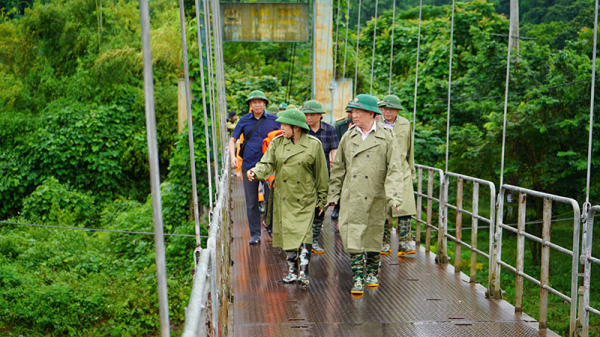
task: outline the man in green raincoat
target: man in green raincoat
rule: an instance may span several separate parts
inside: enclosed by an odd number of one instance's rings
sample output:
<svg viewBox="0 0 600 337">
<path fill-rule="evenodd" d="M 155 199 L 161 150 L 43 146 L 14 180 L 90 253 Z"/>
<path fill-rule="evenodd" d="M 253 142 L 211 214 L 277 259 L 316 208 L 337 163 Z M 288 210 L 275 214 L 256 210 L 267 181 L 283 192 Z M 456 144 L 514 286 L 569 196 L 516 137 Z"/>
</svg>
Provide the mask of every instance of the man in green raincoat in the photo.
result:
<svg viewBox="0 0 600 337">
<path fill-rule="evenodd" d="M 344 134 L 352 125 L 352 109 L 349 105 L 353 102 L 351 100 L 345 108 L 347 115 L 346 117 L 342 117 L 336 120 L 334 127 L 339 141 Z M 339 217 L 339 209 L 340 207 L 339 202 L 334 208 L 331 215 L 331 220 L 337 220 Z"/>
<path fill-rule="evenodd" d="M 382 248 L 383 231 L 387 213 L 390 208 L 397 212 L 402 204 L 403 182 L 397 152 L 394 145 L 394 133 L 389 129 L 375 123 L 375 115 L 381 114 L 377 105 L 377 101 L 372 95 L 360 94 L 350 104 L 354 126 L 347 131 L 342 138 L 332 167 L 327 205 L 341 204 L 339 223 L 340 234 L 345 250 L 350 256 L 354 284 L 350 294 L 361 297 L 364 292 L 364 284 L 373 288 L 379 286 L 378 276 L 380 265 L 380 252 Z"/>
<path fill-rule="evenodd" d="M 398 256 L 416 254 L 415 249 L 409 245 L 409 235 L 411 228 L 411 216 L 416 215 L 416 211 L 413 181 L 417 179 L 414 166 L 414 150 L 412 146 L 412 132 L 410 122 L 405 118 L 397 114 L 402 108 L 400 100 L 396 95 L 387 95 L 378 105 L 383 115 L 383 125 L 390 127 L 394 131 L 395 137 L 395 143 L 398 150 L 403 179 L 403 202 L 400 210 L 398 214 L 398 238 L 399 242 L 398 251 Z M 382 255 L 388 255 L 391 251 L 391 228 L 393 224 L 387 219 L 384 234 Z"/>
<path fill-rule="evenodd" d="M 273 203 L 273 247 L 282 247 L 286 254 L 289 272 L 282 282 L 289 283 L 298 281 L 304 288 L 308 287 L 308 266 L 310 259 L 313 238 L 312 227 L 315 212 L 322 213 L 325 206 L 329 179 L 326 159 L 320 141 L 316 138 L 307 134 L 309 128 L 304 114 L 295 108 L 280 113 L 277 122 L 281 123 L 282 135 L 273 139 L 268 147 L 267 151 L 257 164 L 246 173 L 249 181 L 256 179 L 265 180 L 275 171 Z"/>
</svg>

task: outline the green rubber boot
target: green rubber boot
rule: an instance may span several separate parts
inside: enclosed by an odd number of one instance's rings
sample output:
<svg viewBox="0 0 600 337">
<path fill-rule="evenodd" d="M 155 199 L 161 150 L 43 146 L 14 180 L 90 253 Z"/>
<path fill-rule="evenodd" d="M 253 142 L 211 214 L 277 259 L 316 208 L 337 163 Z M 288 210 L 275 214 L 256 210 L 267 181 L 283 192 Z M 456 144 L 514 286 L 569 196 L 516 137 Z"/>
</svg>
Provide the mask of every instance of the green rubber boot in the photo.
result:
<svg viewBox="0 0 600 337">
<path fill-rule="evenodd" d="M 319 246 L 318 240 L 321 232 L 322 226 L 322 222 L 317 220 L 313 223 L 312 228 L 313 235 L 312 246 L 312 253 L 322 255 L 320 254 L 324 254 L 324 249 Z"/>
<path fill-rule="evenodd" d="M 416 249 L 409 244 L 409 235 L 411 228 L 411 220 L 410 216 L 398 218 L 398 239 L 399 243 L 398 250 L 398 256 L 411 255 L 416 254 Z"/>
</svg>

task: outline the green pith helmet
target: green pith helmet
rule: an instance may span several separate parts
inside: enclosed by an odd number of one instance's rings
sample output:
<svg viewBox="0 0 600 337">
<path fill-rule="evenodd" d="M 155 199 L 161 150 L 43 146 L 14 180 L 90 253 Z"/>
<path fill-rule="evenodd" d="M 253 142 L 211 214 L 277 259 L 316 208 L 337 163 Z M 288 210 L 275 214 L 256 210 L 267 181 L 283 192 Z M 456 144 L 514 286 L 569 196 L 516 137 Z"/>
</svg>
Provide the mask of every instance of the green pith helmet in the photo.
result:
<svg viewBox="0 0 600 337">
<path fill-rule="evenodd" d="M 249 104 L 251 100 L 256 99 L 261 99 L 265 101 L 265 104 L 269 104 L 269 100 L 268 100 L 263 92 L 259 90 L 253 90 L 248 96 L 246 102 L 246 104 Z"/>
<path fill-rule="evenodd" d="M 283 110 L 287 109 L 288 107 L 289 106 L 285 103 L 280 103 L 278 107 L 278 109 Z"/>
<path fill-rule="evenodd" d="M 267 108 L 267 113 L 276 114 L 280 111 L 279 110 L 277 106 L 278 105 L 273 104 L 271 105 Z"/>
<path fill-rule="evenodd" d="M 373 112 L 381 115 L 381 111 L 379 109 L 377 105 L 377 99 L 371 95 L 365 94 L 359 94 L 348 106 L 350 107 Z"/>
<path fill-rule="evenodd" d="M 316 100 L 310 100 L 306 102 L 305 102 L 301 108 L 300 111 L 304 112 L 305 114 L 308 113 L 326 113 L 322 106 L 322 104 Z"/>
<path fill-rule="evenodd" d="M 345 110 L 347 113 L 351 113 L 352 111 L 352 107 L 349 105 L 352 104 L 352 101 L 350 101 L 345 108 Z"/>
<path fill-rule="evenodd" d="M 289 109 L 289 107 L 286 111 L 280 112 L 276 121 L 282 123 L 288 124 L 293 126 L 297 126 L 305 130 L 309 130 L 304 113 L 296 109 Z"/>
<path fill-rule="evenodd" d="M 286 110 L 295 109 L 297 110 L 298 109 L 295 105 L 291 104 L 288 106 L 287 106 Z"/>
<path fill-rule="evenodd" d="M 388 95 L 383 98 L 383 100 L 378 103 L 379 108 L 380 107 L 385 107 L 394 109 L 403 110 L 399 97 L 395 95 Z"/>
</svg>

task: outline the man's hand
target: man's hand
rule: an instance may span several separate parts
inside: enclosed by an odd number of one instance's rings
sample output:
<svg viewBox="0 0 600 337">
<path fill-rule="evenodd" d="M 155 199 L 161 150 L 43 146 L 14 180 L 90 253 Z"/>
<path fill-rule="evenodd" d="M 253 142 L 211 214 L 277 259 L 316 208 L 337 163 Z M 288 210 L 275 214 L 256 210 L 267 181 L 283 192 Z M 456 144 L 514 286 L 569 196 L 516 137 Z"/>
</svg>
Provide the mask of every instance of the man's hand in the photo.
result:
<svg viewBox="0 0 600 337">
<path fill-rule="evenodd" d="M 236 169 L 240 166 L 239 165 L 238 161 L 236 157 L 232 157 L 231 160 L 231 168 L 235 170 Z"/>
<path fill-rule="evenodd" d="M 324 211 L 325 210 L 321 209 L 319 205 L 316 205 L 316 207 L 319 211 L 318 215 L 320 216 Z"/>
<path fill-rule="evenodd" d="M 400 210 L 400 206 L 396 205 L 393 205 L 393 206 L 398 212 Z"/>
<path fill-rule="evenodd" d="M 335 207 L 336 205 L 337 207 L 337 202 L 330 202 L 332 203 L 327 203 L 325 206 L 325 208 L 327 208 L 331 206 Z"/>
<path fill-rule="evenodd" d="M 247 173 L 247 177 L 248 181 L 253 181 L 255 177 L 255 173 L 250 170 L 248 170 Z"/>
</svg>

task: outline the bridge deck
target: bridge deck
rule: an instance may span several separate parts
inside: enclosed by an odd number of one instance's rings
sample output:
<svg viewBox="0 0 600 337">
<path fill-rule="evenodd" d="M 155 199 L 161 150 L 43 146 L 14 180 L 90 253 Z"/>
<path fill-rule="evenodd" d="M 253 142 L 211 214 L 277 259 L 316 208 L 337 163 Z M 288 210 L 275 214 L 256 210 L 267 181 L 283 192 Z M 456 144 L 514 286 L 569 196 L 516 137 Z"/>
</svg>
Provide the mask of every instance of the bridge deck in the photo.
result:
<svg viewBox="0 0 600 337">
<path fill-rule="evenodd" d="M 234 296 L 232 325 L 229 330 L 232 336 L 482 336 L 538 336 L 537 322 L 526 315 L 520 317 L 514 314 L 514 307 L 505 301 L 496 301 L 485 299 L 485 288 L 478 284 L 470 284 L 466 275 L 455 274 L 452 266 L 443 267 L 435 264 L 433 254 L 427 255 L 422 247 L 415 256 L 408 258 L 398 258 L 394 250 L 390 256 L 383 256 L 380 277 L 380 287 L 374 290 L 366 289 L 363 298 L 357 299 L 350 297 L 351 275 L 348 255 L 344 253 L 340 236 L 334 232 L 335 225 L 327 214 L 321 240 L 325 255 L 313 255 L 310 265 L 310 287 L 306 291 L 297 286 L 279 282 L 288 271 L 282 249 L 272 247 L 267 235 L 263 233 L 260 246 L 250 246 L 242 184 L 239 179 L 234 179 L 233 194 L 233 241 L 232 245 Z"/>
</svg>

